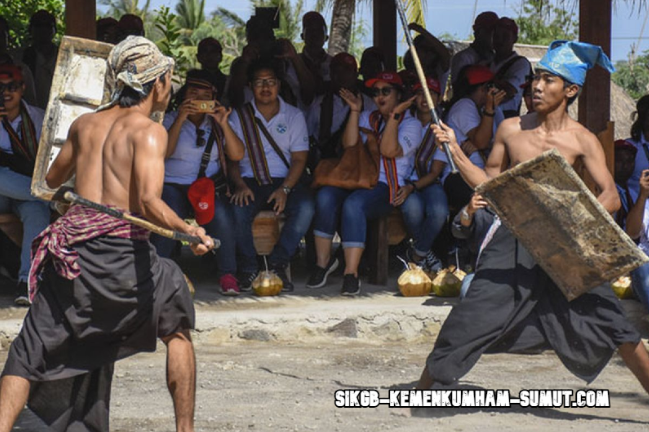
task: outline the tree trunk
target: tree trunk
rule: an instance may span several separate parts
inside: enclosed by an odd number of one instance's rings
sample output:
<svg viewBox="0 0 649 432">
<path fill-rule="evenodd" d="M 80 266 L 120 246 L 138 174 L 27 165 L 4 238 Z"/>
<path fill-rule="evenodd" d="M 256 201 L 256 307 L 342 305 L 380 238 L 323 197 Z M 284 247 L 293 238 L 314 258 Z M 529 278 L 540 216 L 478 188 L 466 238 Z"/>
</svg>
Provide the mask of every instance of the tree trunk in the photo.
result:
<svg viewBox="0 0 649 432">
<path fill-rule="evenodd" d="M 330 55 L 335 55 L 341 52 L 348 52 L 351 38 L 351 33 L 353 24 L 356 0 L 335 0 L 332 13 L 328 51 Z"/>
</svg>

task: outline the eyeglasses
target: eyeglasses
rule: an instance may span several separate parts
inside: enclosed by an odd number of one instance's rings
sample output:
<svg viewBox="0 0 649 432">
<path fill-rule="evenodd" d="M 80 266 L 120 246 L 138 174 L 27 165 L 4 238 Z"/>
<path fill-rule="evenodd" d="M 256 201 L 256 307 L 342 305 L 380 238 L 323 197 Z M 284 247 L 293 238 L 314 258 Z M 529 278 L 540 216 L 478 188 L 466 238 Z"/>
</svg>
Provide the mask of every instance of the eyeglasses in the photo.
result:
<svg viewBox="0 0 649 432">
<path fill-rule="evenodd" d="M 252 81 L 252 83 L 253 87 L 257 88 L 261 88 L 266 86 L 270 87 L 274 87 L 278 84 L 278 80 L 275 78 L 271 78 L 269 79 L 259 79 Z"/>
<path fill-rule="evenodd" d="M 488 82 L 490 83 L 487 83 L 485 87 L 486 87 L 487 90 L 491 90 L 492 89 L 497 88 L 496 84 L 492 82 Z"/>
<path fill-rule="evenodd" d="M 201 147 L 205 145 L 206 143 L 206 141 L 204 137 L 205 135 L 205 131 L 199 128 L 196 128 L 196 134 L 197 138 L 196 139 L 196 143 L 197 147 Z"/>
<path fill-rule="evenodd" d="M 371 93 L 372 97 L 378 97 L 379 95 L 388 96 L 391 94 L 394 89 L 393 87 L 389 87 L 377 88 L 372 88 Z"/>
<path fill-rule="evenodd" d="M 22 87 L 22 83 L 14 81 L 13 82 L 7 83 L 0 83 L 0 94 L 4 92 L 5 91 L 7 91 L 11 93 L 15 92 Z"/>
</svg>

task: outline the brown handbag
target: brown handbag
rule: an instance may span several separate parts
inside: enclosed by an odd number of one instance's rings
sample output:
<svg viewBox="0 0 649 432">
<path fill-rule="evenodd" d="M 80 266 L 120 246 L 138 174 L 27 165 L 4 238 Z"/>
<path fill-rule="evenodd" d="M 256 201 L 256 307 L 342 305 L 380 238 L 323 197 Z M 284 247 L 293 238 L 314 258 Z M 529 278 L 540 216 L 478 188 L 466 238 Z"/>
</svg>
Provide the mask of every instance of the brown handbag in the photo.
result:
<svg viewBox="0 0 649 432">
<path fill-rule="evenodd" d="M 312 187 L 317 188 L 324 186 L 332 186 L 344 189 L 354 190 L 355 189 L 371 189 L 378 183 L 379 169 L 379 164 L 380 158 L 376 134 L 372 131 L 367 129 L 360 129 L 366 134 L 367 140 L 364 144 L 360 136 L 355 146 L 345 148 L 342 156 L 338 159 L 324 159 L 319 162 L 315 169 Z"/>
</svg>

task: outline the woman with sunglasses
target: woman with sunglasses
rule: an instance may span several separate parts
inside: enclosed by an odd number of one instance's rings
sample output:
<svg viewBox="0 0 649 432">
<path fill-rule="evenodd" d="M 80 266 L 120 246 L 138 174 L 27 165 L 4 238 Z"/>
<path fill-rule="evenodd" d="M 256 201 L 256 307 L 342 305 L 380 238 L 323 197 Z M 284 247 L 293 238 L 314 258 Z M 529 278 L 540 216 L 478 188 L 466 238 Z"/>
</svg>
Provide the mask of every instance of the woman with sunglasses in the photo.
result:
<svg viewBox="0 0 649 432">
<path fill-rule="evenodd" d="M 163 201 L 182 218 L 188 218 L 192 212 L 193 200 L 203 207 L 194 208 L 194 215 L 197 223 L 205 229 L 208 234 L 220 240 L 221 245 L 217 252 L 217 259 L 219 282 L 222 295 L 239 295 L 239 287 L 236 277 L 235 240 L 232 228 L 234 222 L 228 198 L 225 172 L 226 158 L 235 161 L 241 160 L 244 153 L 243 145 L 229 124 L 228 119 L 231 111 L 220 105 L 217 100 L 216 79 L 210 72 L 202 70 L 190 70 L 187 74 L 185 85 L 180 89 L 177 98 L 179 105 L 178 110 L 166 113 L 163 124 L 168 130 L 168 144 L 165 165 L 165 176 L 162 197 Z M 161 257 L 171 257 L 175 245 L 175 241 L 152 234 L 151 240 Z M 216 196 L 196 196 L 193 189 L 189 195 L 190 186 L 200 177 L 207 177 L 213 179 L 216 193 L 210 188 L 202 193 Z"/>
<path fill-rule="evenodd" d="M 406 227 L 414 242 L 412 247 L 406 253 L 408 261 L 418 263 L 425 271 L 434 272 L 441 270 L 442 263 L 432 251 L 433 242 L 441 231 L 449 214 L 448 201 L 440 180 L 440 175 L 444 169 L 446 164 L 439 160 L 434 160 L 434 155 L 444 152 L 435 141 L 435 137 L 430 127 L 433 120 L 430 108 L 427 103 L 421 83 L 419 82 L 412 87 L 415 94 L 415 103 L 411 109 L 414 116 L 419 120 L 422 131 L 422 140 L 415 154 L 414 168 L 410 176 L 399 190 L 394 205 L 400 205 Z M 426 83 L 435 107 L 439 107 L 441 88 L 440 84 L 435 78 L 427 78 Z"/>
<path fill-rule="evenodd" d="M 342 295 L 353 296 L 360 293 L 360 284 L 358 276 L 358 268 L 365 244 L 368 219 L 375 219 L 387 215 L 395 204 L 400 187 L 404 186 L 412 170 L 415 152 L 421 140 L 421 124 L 406 111 L 414 101 L 414 97 L 402 102 L 403 86 L 402 80 L 396 72 L 381 72 L 374 78 L 368 80 L 365 85 L 371 88 L 377 110 L 371 112 L 363 109 L 362 97 L 346 89 L 340 91 L 341 96 L 349 106 L 351 112 L 343 136 L 343 147 L 348 148 L 357 145 L 363 145 L 367 139 L 365 131 L 370 130 L 377 138 L 380 156 L 378 184 L 371 189 L 348 190 L 330 186 L 322 187 L 317 193 L 314 226 L 317 266 L 307 283 L 307 287 L 316 288 L 324 286 L 328 275 L 335 267 L 336 261 L 331 259 L 332 242 L 339 220 L 345 263 Z"/>
</svg>

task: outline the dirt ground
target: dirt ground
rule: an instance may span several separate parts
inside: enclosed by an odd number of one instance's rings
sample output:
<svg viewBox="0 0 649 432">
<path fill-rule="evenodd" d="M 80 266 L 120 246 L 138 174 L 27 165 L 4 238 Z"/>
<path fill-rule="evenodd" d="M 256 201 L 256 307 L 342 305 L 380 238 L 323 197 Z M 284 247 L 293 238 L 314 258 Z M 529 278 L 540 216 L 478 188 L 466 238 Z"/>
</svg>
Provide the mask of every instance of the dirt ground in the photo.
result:
<svg viewBox="0 0 649 432">
<path fill-rule="evenodd" d="M 565 369 L 552 352 L 525 356 L 500 354 L 483 357 L 474 370 L 461 381 L 462 388 L 509 389 L 515 393 L 522 389 L 609 389 L 611 393 L 611 408 L 553 409 L 542 408 L 482 409 L 418 409 L 410 419 L 397 410 L 384 407 L 342 409 L 334 406 L 334 392 L 338 389 L 378 389 L 382 396 L 391 388 L 408 388 L 415 384 L 430 348 L 427 344 L 373 344 L 349 340 L 315 344 L 282 344 L 275 342 L 252 342 L 218 345 L 201 344 L 197 348 L 198 379 L 196 421 L 196 431 L 426 431 L 437 430 L 460 431 L 542 431 L 550 430 L 593 431 L 646 431 L 649 426 L 649 398 L 618 357 L 614 358 L 595 382 L 588 387 Z M 112 397 L 111 430 L 117 432 L 148 431 L 165 432 L 174 430 L 172 406 L 164 381 L 165 352 L 163 346 L 156 353 L 139 355 L 118 363 Z M 0 357 L 2 363 L 6 356 L 6 350 Z"/>
</svg>

